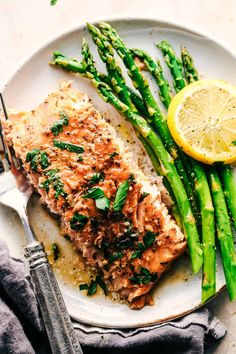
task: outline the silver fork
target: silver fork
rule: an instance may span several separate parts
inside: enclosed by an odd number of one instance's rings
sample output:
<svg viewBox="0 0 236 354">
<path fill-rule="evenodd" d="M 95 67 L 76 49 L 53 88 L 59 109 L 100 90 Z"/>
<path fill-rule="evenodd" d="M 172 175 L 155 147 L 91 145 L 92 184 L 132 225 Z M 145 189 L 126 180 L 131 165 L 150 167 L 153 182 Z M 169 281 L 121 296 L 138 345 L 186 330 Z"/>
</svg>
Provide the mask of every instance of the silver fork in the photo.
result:
<svg viewBox="0 0 236 354">
<path fill-rule="evenodd" d="M 28 244 L 25 248 L 25 256 L 29 262 L 30 272 L 39 305 L 51 347 L 53 353 L 68 354 L 76 353 L 82 354 L 82 352 L 77 336 L 74 330 L 63 299 L 57 282 L 55 276 L 47 259 L 43 244 L 37 240 L 33 230 L 29 222 L 27 211 L 27 204 L 33 192 L 32 186 L 23 172 L 20 161 L 16 158 L 12 150 L 7 144 L 2 126 L 1 118 L 0 120 L 0 137 L 3 145 L 4 155 L 0 164 L 0 203 L 16 210 L 21 220 L 27 238 Z M 0 99 L 4 115 L 6 120 L 8 119 L 6 108 L 1 93 Z"/>
</svg>

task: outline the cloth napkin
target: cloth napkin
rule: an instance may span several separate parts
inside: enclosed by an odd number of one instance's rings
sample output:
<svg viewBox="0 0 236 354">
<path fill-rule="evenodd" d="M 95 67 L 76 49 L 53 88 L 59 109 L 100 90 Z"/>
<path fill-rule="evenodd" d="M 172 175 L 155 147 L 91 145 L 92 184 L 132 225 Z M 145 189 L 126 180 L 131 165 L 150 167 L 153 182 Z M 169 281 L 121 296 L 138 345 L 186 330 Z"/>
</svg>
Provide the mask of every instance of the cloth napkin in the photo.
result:
<svg viewBox="0 0 236 354">
<path fill-rule="evenodd" d="M 211 317 L 209 311 L 205 309 L 186 316 L 181 319 L 161 325 L 130 330 L 124 330 L 108 329 L 93 327 L 76 322 L 74 326 L 78 334 L 79 339 L 85 354 L 100 353 L 104 354 L 109 353 L 115 354 L 124 353 L 129 353 L 134 349 L 136 354 L 147 353 L 163 354 L 168 353 L 175 354 L 179 353 L 184 354 L 199 354 L 204 353 L 205 349 L 210 347 L 216 343 L 220 338 L 224 337 L 226 330 L 225 326 L 216 318 Z M 25 276 L 24 267 L 24 263 L 20 260 L 11 258 L 6 243 L 0 240 L 0 353 L 23 354 L 44 354 L 51 352 L 49 344 L 38 308 L 32 285 L 29 277 Z"/>
</svg>

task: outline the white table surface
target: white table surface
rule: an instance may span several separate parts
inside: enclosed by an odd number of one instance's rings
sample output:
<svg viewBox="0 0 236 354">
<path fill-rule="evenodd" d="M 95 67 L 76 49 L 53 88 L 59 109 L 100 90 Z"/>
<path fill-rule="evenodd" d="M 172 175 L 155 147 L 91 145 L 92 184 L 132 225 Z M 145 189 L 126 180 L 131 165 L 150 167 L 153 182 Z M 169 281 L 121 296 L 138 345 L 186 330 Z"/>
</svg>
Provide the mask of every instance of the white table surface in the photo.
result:
<svg viewBox="0 0 236 354">
<path fill-rule="evenodd" d="M 148 17 L 177 22 L 210 35 L 219 40 L 224 42 L 236 52 L 236 0 L 122 0 L 58 0 L 58 4 L 53 7 L 49 6 L 50 0 L 0 0 L 0 87 L 2 87 L 8 78 L 17 68 L 20 62 L 49 38 L 66 29 L 97 19 L 126 16 Z M 210 353 L 226 354 L 236 354 L 236 303 L 230 303 L 225 291 L 207 306 L 211 310 L 212 314 L 218 316 L 227 326 L 228 332 L 224 340 Z"/>
</svg>

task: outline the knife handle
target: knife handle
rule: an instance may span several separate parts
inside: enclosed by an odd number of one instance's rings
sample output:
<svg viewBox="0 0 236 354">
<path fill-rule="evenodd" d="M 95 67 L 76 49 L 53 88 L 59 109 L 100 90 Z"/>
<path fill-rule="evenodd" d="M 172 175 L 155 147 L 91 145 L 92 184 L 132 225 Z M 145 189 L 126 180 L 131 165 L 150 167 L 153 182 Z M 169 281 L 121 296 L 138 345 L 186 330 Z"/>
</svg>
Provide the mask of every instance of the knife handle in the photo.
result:
<svg viewBox="0 0 236 354">
<path fill-rule="evenodd" d="M 51 348 L 53 354 L 82 354 L 82 350 L 68 313 L 58 285 L 57 281 L 49 263 L 42 242 L 34 241 L 25 248 L 25 257 L 29 260 L 30 273 L 41 312 Z"/>
</svg>

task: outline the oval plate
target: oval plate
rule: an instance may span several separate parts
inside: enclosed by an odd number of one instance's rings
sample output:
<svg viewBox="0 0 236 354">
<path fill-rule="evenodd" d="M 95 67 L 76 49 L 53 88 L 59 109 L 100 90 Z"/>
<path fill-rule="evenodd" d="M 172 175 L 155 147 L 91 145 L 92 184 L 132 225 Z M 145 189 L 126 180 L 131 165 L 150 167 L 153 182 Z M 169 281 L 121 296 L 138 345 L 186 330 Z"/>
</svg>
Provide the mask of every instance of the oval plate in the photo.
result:
<svg viewBox="0 0 236 354">
<path fill-rule="evenodd" d="M 59 277 L 59 282 L 69 313 L 74 319 L 86 323 L 105 327 L 122 328 L 139 327 L 163 322 L 186 314 L 201 306 L 201 273 L 194 277 L 191 273 L 191 269 L 188 258 L 182 256 L 158 283 L 153 293 L 155 303 L 154 306 L 147 306 L 139 311 L 130 310 L 126 304 L 113 301 L 101 295 L 88 298 L 75 287 L 64 281 Z M 13 107 L 17 109 L 31 109 L 36 106 L 52 91 L 58 88 L 58 84 L 61 79 L 73 80 L 78 87 L 92 98 L 94 104 L 104 116 L 117 117 L 117 113 L 100 99 L 90 83 L 83 79 L 51 68 L 48 64 L 53 51 L 59 50 L 69 55 L 79 57 L 82 38 L 85 32 L 85 28 L 81 27 L 70 31 L 50 41 L 30 57 L 20 68 L 4 88 L 4 95 L 8 107 Z M 154 20 L 123 19 L 109 21 L 119 32 L 124 39 L 128 46 L 141 48 L 146 50 L 155 57 L 162 57 L 153 44 L 167 38 L 179 54 L 180 45 L 186 45 L 195 60 L 196 65 L 200 73 L 206 78 L 213 78 L 224 79 L 236 85 L 236 61 L 234 55 L 216 42 L 196 33 L 178 26 Z M 0 206 L 1 237 L 7 241 L 12 255 L 18 257 L 23 257 L 24 234 L 16 214 L 8 209 Z M 30 208 L 33 227 L 40 233 L 49 234 L 58 233 L 58 229 L 38 204 L 34 203 Z M 217 294 L 225 285 L 221 263 L 218 260 L 217 273 Z M 151 84 L 157 98 L 157 90 L 153 82 Z M 167 70 L 164 74 L 170 79 Z"/>
</svg>

